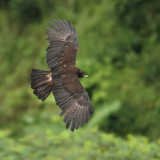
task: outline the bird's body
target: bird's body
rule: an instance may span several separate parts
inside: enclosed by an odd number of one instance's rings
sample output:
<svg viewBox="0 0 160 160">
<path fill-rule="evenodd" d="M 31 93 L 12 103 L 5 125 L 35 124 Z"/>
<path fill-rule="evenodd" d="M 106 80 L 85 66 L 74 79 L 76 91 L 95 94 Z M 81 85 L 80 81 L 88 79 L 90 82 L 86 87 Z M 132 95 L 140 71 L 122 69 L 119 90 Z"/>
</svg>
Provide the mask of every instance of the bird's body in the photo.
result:
<svg viewBox="0 0 160 160">
<path fill-rule="evenodd" d="M 55 30 L 48 28 L 48 32 L 46 33 L 48 36 L 47 40 L 49 41 L 49 45 L 47 49 L 47 61 L 49 68 L 50 66 L 51 71 L 46 71 L 38 69 L 32 69 L 31 79 L 32 81 L 31 86 L 34 90 L 34 94 L 38 96 L 42 101 L 46 99 L 52 91 L 55 98 L 56 103 L 62 110 L 61 115 L 64 115 L 64 120 L 66 123 L 66 128 L 68 128 L 72 122 L 71 130 L 77 129 L 88 121 L 91 117 L 93 111 L 93 107 L 90 101 L 87 93 L 81 84 L 78 78 L 87 77 L 87 74 L 76 67 L 76 57 L 78 49 L 78 40 L 76 31 L 69 20 L 68 23 L 64 20 L 59 20 L 55 21 L 56 25 L 50 23 Z"/>
</svg>

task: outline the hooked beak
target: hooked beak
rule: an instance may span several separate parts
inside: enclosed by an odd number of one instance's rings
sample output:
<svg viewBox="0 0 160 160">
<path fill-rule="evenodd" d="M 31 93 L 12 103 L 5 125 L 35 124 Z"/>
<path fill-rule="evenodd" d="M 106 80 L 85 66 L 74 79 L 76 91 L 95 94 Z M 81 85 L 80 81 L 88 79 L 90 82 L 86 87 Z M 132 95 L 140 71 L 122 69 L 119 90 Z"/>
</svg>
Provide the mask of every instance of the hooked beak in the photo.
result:
<svg viewBox="0 0 160 160">
<path fill-rule="evenodd" d="M 88 75 L 83 76 L 86 78 L 88 78 Z"/>
</svg>

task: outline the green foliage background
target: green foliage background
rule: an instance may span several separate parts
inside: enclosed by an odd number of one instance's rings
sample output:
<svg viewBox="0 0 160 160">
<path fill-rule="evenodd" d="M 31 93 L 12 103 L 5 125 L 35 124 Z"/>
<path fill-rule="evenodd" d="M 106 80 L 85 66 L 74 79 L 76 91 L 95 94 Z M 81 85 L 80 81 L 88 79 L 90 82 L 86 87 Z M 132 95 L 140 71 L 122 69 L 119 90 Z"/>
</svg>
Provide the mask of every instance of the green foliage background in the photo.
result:
<svg viewBox="0 0 160 160">
<path fill-rule="evenodd" d="M 80 0 L 68 0 L 64 1 L 54 0 L 0 0 L 0 7 L 0 97 L 0 159 L 5 160 L 37 159 L 50 160 L 55 159 L 59 160 L 64 159 L 68 160 L 72 159 L 76 159 L 80 160 L 85 159 L 97 160 L 101 159 L 114 160 L 160 160 L 160 57 L 160 1 L 138 0 Z M 89 74 L 89 78 L 80 80 L 88 92 L 95 109 L 93 117 L 86 126 L 73 133 L 69 130 L 65 130 L 65 125 L 62 121 L 62 117 L 59 116 L 60 110 L 55 104 L 54 96 L 50 95 L 43 103 L 32 93 L 30 86 L 30 73 L 32 68 L 48 69 L 46 62 L 46 49 L 48 44 L 45 38 L 45 27 L 54 19 L 69 19 L 75 27 L 78 33 L 79 43 L 79 53 L 77 59 L 77 66 Z"/>
</svg>

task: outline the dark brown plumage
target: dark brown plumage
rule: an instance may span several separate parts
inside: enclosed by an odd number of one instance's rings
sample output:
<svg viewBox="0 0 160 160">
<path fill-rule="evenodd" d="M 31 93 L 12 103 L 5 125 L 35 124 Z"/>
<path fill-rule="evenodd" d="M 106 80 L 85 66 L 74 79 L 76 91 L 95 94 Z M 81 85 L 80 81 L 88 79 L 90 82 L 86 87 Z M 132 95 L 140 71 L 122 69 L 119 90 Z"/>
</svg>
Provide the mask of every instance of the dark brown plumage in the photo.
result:
<svg viewBox="0 0 160 160">
<path fill-rule="evenodd" d="M 76 67 L 76 58 L 78 47 L 78 41 L 77 34 L 75 29 L 69 20 L 68 23 L 64 20 L 63 21 L 59 20 L 57 21 L 55 20 L 56 25 L 50 23 L 54 30 L 47 28 L 48 31 L 46 33 L 48 37 L 49 45 L 47 49 L 47 63 L 51 70 L 52 71 L 47 71 L 36 69 L 32 69 L 31 78 L 32 82 L 31 83 L 31 88 L 34 89 L 34 94 L 38 96 L 42 101 L 46 99 L 51 92 L 53 92 L 57 105 L 62 109 L 61 116 L 64 115 L 64 123 L 65 121 L 67 130 L 71 124 L 71 130 L 77 129 L 84 124 L 88 122 L 92 115 L 93 107 L 90 101 L 87 93 L 80 83 L 79 78 L 88 77 L 85 73 Z"/>
</svg>

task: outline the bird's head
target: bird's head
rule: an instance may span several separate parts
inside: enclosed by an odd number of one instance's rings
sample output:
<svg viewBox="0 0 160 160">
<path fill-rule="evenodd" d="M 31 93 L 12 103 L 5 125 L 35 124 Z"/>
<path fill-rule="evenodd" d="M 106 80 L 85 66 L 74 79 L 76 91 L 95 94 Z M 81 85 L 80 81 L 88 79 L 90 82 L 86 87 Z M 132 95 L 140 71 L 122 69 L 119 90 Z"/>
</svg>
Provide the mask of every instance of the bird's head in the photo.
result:
<svg viewBox="0 0 160 160">
<path fill-rule="evenodd" d="M 84 72 L 80 70 L 78 73 L 79 78 L 84 78 L 82 77 L 88 78 L 88 75 Z"/>
</svg>

